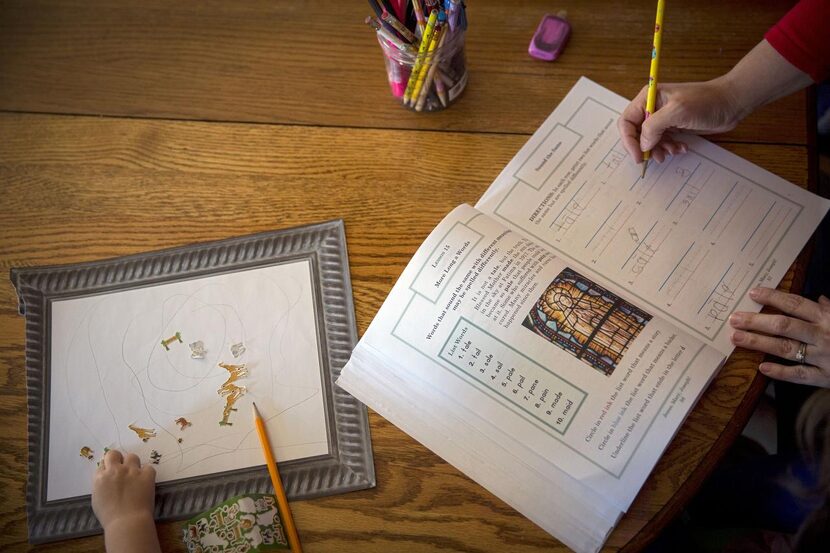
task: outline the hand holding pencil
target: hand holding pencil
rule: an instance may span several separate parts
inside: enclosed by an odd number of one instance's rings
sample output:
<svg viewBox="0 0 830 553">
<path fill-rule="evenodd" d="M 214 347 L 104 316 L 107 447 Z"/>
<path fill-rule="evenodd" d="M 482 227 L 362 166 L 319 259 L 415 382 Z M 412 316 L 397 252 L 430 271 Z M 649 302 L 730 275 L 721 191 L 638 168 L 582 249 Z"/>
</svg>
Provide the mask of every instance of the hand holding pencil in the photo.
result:
<svg viewBox="0 0 830 553">
<path fill-rule="evenodd" d="M 622 143 L 634 162 L 643 162 L 643 177 L 650 157 L 660 164 L 669 156 L 685 153 L 688 146 L 668 133 L 679 130 L 704 135 L 728 132 L 755 108 L 779 97 L 788 91 L 786 84 L 792 82 L 806 85 L 793 76 L 794 69 L 763 40 L 728 73 L 706 82 L 663 84 L 657 83 L 663 28 L 663 0 L 659 0 L 649 82 L 624 110 L 617 123 Z M 763 84 L 770 79 L 763 78 L 769 74 L 780 76 L 765 88 Z M 804 80 L 810 79 L 805 73 Z"/>
<path fill-rule="evenodd" d="M 623 145 L 634 161 L 643 163 L 641 178 L 645 176 L 649 158 L 653 156 L 658 163 L 662 163 L 666 156 L 686 152 L 686 145 L 671 138 L 668 134 L 663 134 L 669 128 L 661 125 L 668 120 L 675 121 L 668 117 L 673 110 L 667 104 L 666 93 L 673 85 L 658 85 L 658 76 L 663 27 L 664 0 L 658 0 L 657 13 L 655 19 L 653 46 L 651 56 L 649 80 L 637 96 L 626 108 L 617 122 Z"/>
</svg>

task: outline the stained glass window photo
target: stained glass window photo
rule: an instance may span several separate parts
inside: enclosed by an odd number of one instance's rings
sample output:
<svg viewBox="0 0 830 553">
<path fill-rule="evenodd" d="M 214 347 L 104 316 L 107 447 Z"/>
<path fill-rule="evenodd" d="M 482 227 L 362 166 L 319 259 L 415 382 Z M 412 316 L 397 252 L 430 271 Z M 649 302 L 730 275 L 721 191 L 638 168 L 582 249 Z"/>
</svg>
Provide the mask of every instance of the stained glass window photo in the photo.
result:
<svg viewBox="0 0 830 553">
<path fill-rule="evenodd" d="M 611 375 L 624 355 L 629 345 L 651 319 L 651 315 L 636 307 L 569 268 L 565 268 L 549 285 L 534 305 L 522 324 L 529 329 L 606 375 Z"/>
</svg>

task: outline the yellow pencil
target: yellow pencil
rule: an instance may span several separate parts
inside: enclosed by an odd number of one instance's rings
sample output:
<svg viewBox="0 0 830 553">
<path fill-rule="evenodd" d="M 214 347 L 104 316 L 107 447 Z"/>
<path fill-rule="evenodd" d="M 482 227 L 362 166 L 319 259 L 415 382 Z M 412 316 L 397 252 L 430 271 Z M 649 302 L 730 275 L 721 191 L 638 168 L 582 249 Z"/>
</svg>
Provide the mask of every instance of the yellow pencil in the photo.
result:
<svg viewBox="0 0 830 553">
<path fill-rule="evenodd" d="M 654 32 L 653 47 L 651 59 L 645 118 L 646 119 L 655 111 L 655 107 L 657 91 L 658 72 L 663 26 L 664 4 L 664 0 L 658 0 L 656 18 Z M 650 155 L 650 150 L 643 152 L 643 165 L 641 178 L 644 178 Z"/>
<path fill-rule="evenodd" d="M 432 68 L 436 67 L 437 63 L 435 51 L 445 35 L 444 30 L 445 22 L 444 24 L 443 13 L 439 17 L 432 33 L 426 59 L 423 64 L 410 100 L 411 107 L 416 107 L 423 88 L 425 93 L 429 92 L 424 85 Z M 433 76 L 435 71 L 432 71 Z"/>
<path fill-rule="evenodd" d="M 263 421 L 254 402 L 253 411 L 255 425 L 258 433 L 267 467 L 271 478 L 280 512 L 285 528 L 290 549 L 294 553 L 302 553 L 302 549 L 293 519 L 281 481 L 275 461 L 273 457 Z"/>
<path fill-rule="evenodd" d="M 427 51 L 431 41 L 431 36 L 438 17 L 438 11 L 433 9 L 429 16 L 425 30 L 421 39 L 419 50 L 412 69 L 404 95 L 403 100 L 404 105 L 408 104 L 412 96 L 417 81 L 420 74 L 422 65 L 426 57 Z"/>
</svg>

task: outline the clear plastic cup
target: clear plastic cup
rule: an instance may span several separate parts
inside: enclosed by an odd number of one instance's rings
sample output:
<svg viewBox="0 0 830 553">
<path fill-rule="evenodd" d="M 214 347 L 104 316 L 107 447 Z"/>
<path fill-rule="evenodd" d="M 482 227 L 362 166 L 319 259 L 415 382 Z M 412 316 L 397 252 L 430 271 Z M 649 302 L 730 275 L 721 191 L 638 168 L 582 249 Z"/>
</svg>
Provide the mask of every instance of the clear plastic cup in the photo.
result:
<svg viewBox="0 0 830 553">
<path fill-rule="evenodd" d="M 465 31 L 459 25 L 453 30 L 446 26 L 438 47 L 419 56 L 415 47 L 408 51 L 400 48 L 379 34 L 378 38 L 384 57 L 391 92 L 405 107 L 417 111 L 431 112 L 443 110 L 451 105 L 461 94 L 467 84 L 467 71 L 464 45 Z M 412 82 L 413 70 L 417 71 Z"/>
</svg>

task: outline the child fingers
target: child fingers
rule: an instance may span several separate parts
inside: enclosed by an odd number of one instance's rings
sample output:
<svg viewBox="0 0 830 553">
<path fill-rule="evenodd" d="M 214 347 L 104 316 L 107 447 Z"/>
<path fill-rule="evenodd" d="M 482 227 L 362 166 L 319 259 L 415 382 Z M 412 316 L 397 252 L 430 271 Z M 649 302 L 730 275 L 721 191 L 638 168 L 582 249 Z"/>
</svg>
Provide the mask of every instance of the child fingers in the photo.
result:
<svg viewBox="0 0 830 553">
<path fill-rule="evenodd" d="M 105 453 L 103 461 L 102 466 L 106 467 L 115 465 L 123 463 L 123 456 L 120 451 L 114 449 L 110 449 Z"/>
<path fill-rule="evenodd" d="M 128 453 L 124 458 L 124 465 L 133 467 L 137 468 L 141 468 L 140 458 L 134 453 Z"/>
</svg>

